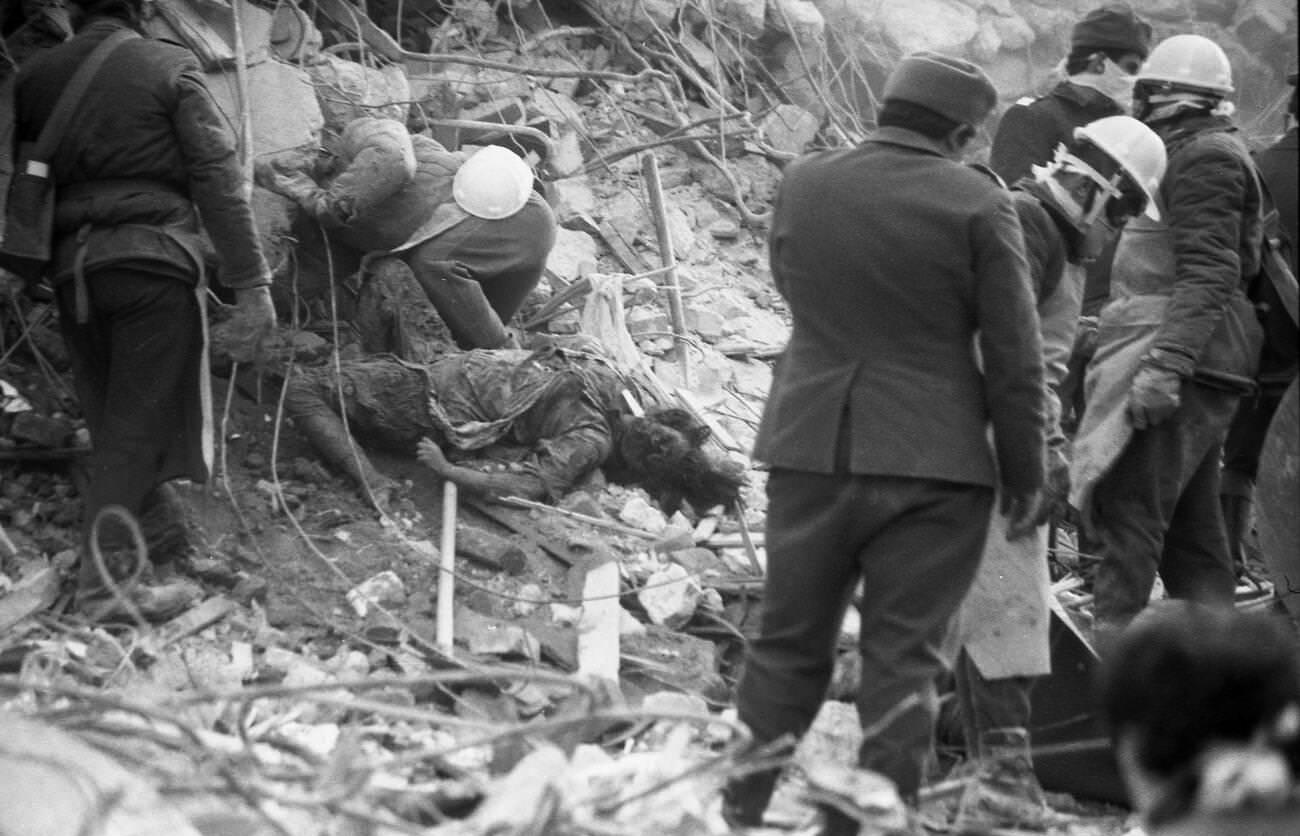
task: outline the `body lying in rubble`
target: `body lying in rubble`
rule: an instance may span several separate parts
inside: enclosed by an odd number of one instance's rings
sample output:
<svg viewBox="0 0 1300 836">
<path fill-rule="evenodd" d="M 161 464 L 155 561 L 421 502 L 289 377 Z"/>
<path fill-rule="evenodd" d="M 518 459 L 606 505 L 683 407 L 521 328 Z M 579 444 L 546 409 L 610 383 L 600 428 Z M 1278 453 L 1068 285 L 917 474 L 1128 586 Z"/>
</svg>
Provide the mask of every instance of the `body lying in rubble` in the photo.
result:
<svg viewBox="0 0 1300 836">
<path fill-rule="evenodd" d="M 744 479 L 738 464 L 713 459 L 701 449 L 709 431 L 681 409 L 654 409 L 641 418 L 627 413 L 622 396 L 625 381 L 604 358 L 591 351 L 553 346 L 534 351 L 507 349 L 447 353 L 430 363 L 415 364 L 383 356 L 297 371 L 288 385 L 284 411 L 321 456 L 370 492 L 382 506 L 392 499 L 397 484 L 379 472 L 349 435 L 349 431 L 364 444 L 406 454 L 414 453 L 440 476 L 472 494 L 555 501 L 601 467 L 609 481 L 642 486 L 670 514 L 685 501 L 697 512 L 734 503 Z M 457 463 L 468 454 L 510 464 L 508 468 L 486 470 Z"/>
<path fill-rule="evenodd" d="M 254 170 L 257 184 L 289 198 L 318 223 L 326 238 L 364 255 L 362 276 L 392 271 L 398 264 L 411 272 L 459 346 L 466 348 L 514 347 L 507 324 L 539 282 L 556 236 L 556 222 L 550 207 L 537 191 L 533 171 L 523 159 L 504 147 L 488 145 L 472 153 L 449 150 L 424 134 L 412 134 L 398 121 L 363 116 L 348 123 L 338 138 L 326 141 L 326 153 L 316 162 L 288 156 L 259 160 Z"/>
</svg>

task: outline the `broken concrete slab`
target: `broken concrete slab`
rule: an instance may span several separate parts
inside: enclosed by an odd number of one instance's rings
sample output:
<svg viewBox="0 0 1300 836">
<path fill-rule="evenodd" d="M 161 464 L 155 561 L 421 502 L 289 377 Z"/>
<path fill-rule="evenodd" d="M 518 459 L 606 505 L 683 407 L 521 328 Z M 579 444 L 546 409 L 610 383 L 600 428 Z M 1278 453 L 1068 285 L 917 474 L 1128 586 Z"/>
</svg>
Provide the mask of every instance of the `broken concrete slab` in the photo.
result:
<svg viewBox="0 0 1300 836">
<path fill-rule="evenodd" d="M 521 658 L 534 662 L 539 660 L 541 647 L 538 640 L 524 628 L 514 623 L 484 615 L 460 604 L 455 609 L 456 643 L 464 646 L 471 654 Z"/>
<path fill-rule="evenodd" d="M 0 817 L 6 832 L 50 836 L 73 836 L 87 832 L 87 823 L 93 822 L 94 833 L 109 836 L 199 836 L 199 832 L 148 783 L 99 750 L 54 727 L 10 713 L 0 714 L 0 737 L 5 741 L 0 756 L 0 784 L 6 790 L 0 794 Z"/>
<path fill-rule="evenodd" d="M 270 56 L 270 45 L 273 22 L 272 14 L 246 0 L 233 0 L 228 4 L 204 3 L 170 3 L 153 5 L 156 13 L 147 20 L 145 28 L 153 36 L 184 44 L 196 55 L 204 70 L 215 70 L 231 66 L 235 60 L 236 28 L 236 13 L 244 50 L 244 61 L 251 65 L 267 61 Z"/>
<path fill-rule="evenodd" d="M 598 249 L 596 241 L 588 234 L 584 232 L 561 227 L 557 230 L 556 243 L 547 258 L 547 268 L 567 281 L 574 281 L 586 272 L 594 271 L 598 263 Z"/>
<path fill-rule="evenodd" d="M 247 75 L 251 108 L 253 144 L 251 156 L 277 153 L 317 144 L 324 120 L 309 75 L 298 68 L 276 61 L 267 61 L 249 68 Z M 207 73 L 208 85 L 220 109 L 237 123 L 242 110 L 235 73 Z"/>
<path fill-rule="evenodd" d="M 339 134 L 348 123 L 362 116 L 392 119 L 405 124 L 411 99 L 410 85 L 401 67 L 394 64 L 372 67 L 326 53 L 320 61 L 309 66 L 308 71 L 316 91 L 316 97 L 327 128 Z"/>
<path fill-rule="evenodd" d="M 781 104 L 772 110 L 760 123 L 760 130 L 767 141 L 775 150 L 796 156 L 805 152 L 820 128 L 820 118 L 795 104 Z"/>
</svg>

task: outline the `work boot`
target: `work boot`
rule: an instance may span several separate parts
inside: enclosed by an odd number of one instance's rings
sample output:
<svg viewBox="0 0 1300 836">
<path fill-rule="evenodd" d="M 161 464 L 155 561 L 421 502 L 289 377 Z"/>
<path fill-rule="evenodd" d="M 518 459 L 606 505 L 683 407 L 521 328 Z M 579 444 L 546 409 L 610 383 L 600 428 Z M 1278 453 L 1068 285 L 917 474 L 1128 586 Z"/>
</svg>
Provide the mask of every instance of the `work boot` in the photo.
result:
<svg viewBox="0 0 1300 836">
<path fill-rule="evenodd" d="M 165 584 L 153 585 L 135 584 L 120 592 L 121 599 L 106 590 L 95 590 L 84 595 L 79 591 L 76 597 L 75 609 L 89 620 L 103 624 L 136 624 L 136 614 L 145 621 L 151 623 L 160 623 L 171 619 L 193 606 L 203 595 L 202 589 L 192 582 L 184 581 L 176 581 Z M 128 607 L 126 601 L 134 607 L 135 613 Z"/>
<path fill-rule="evenodd" d="M 1004 728 L 985 732 L 981 739 L 983 755 L 975 775 L 967 784 L 963 793 L 953 827 L 954 833 L 972 836 L 989 833 L 999 828 L 1043 831 L 1058 818 L 1048 805 L 1043 791 L 1034 773 L 1030 753 L 1028 731 L 1023 728 Z"/>
<path fill-rule="evenodd" d="M 722 791 L 723 804 L 722 809 L 723 816 L 730 827 L 757 827 L 762 825 L 763 817 L 780 775 L 780 769 L 769 769 L 731 779 L 724 787 Z"/>
</svg>

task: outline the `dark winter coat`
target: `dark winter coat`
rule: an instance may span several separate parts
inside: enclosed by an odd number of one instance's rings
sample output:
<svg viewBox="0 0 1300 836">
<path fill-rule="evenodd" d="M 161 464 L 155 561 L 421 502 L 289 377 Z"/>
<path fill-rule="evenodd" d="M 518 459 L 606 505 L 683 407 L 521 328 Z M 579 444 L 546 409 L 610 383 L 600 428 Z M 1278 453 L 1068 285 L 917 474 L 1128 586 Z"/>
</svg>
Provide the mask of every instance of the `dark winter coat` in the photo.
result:
<svg viewBox="0 0 1300 836">
<path fill-rule="evenodd" d="M 990 154 L 990 166 L 1009 184 L 1031 174 L 1031 166 L 1044 164 L 1052 159 L 1059 143 L 1072 143 L 1074 129 L 1104 117 L 1125 113 L 1112 99 L 1093 89 L 1064 80 L 1046 95 L 1035 99 L 1026 97 L 1015 102 L 1002 116 L 997 129 Z"/>
<path fill-rule="evenodd" d="M 914 132 L 884 127 L 859 147 L 809 155 L 788 165 L 776 201 L 769 240 L 771 268 L 776 286 L 788 302 L 793 318 L 792 338 L 779 360 L 755 445 L 755 456 L 774 467 L 827 474 L 836 472 L 837 452 L 844 449 L 850 473 L 924 478 L 987 486 L 996 484 L 987 433 L 990 420 L 995 432 L 997 465 L 1004 488 L 1019 494 L 1042 484 L 1045 428 L 1041 343 L 1021 234 L 1010 194 L 983 175 L 944 156 L 934 144 Z M 976 365 L 976 333 L 985 372 Z"/>
<path fill-rule="evenodd" d="M 1008 184 L 1031 175 L 1031 166 L 1044 164 L 1052 159 L 1059 143 L 1072 143 L 1074 129 L 1101 118 L 1124 114 L 1123 110 L 1110 98 L 1091 88 L 1063 80 L 1046 95 L 1035 99 L 1026 97 L 1017 101 L 1003 115 L 997 129 L 990 154 L 990 165 Z M 1107 248 L 1097 259 L 1086 266 L 1083 312 L 1094 315 L 1105 302 L 1109 294 L 1110 268 L 1114 248 Z"/>
<path fill-rule="evenodd" d="M 1163 132 L 1170 160 L 1159 190 L 1164 220 L 1172 231 L 1174 270 L 1171 300 L 1153 345 L 1168 366 L 1186 376 L 1198 368 L 1253 376 L 1259 345 L 1249 345 L 1237 325 L 1256 326 L 1236 315 L 1245 308 L 1245 279 L 1258 271 L 1262 197 L 1253 173 L 1253 163 L 1236 127 L 1225 117 L 1205 115 L 1181 120 L 1175 129 Z"/>
<path fill-rule="evenodd" d="M 199 215 L 222 266 L 218 279 L 229 288 L 241 288 L 266 284 L 269 279 L 247 198 L 249 186 L 239 163 L 230 114 L 223 113 L 210 94 L 195 56 L 182 46 L 141 37 L 125 42 L 110 55 L 89 87 L 52 162 L 59 198 L 56 214 L 57 245 L 55 263 L 55 283 L 70 277 L 78 230 L 88 224 L 93 227 L 87 243 L 86 271 L 107 265 L 137 267 L 190 280 L 196 275 L 192 253 L 199 243 Z M 107 19 L 89 23 L 71 40 L 33 56 L 21 69 L 16 81 L 17 141 L 33 142 L 52 113 L 55 102 L 79 65 L 102 40 L 125 23 Z"/>
<path fill-rule="evenodd" d="M 1297 191 L 1300 178 L 1300 139 L 1297 127 L 1292 127 L 1278 142 L 1256 155 L 1256 162 L 1271 195 L 1279 216 L 1281 227 L 1288 237 L 1291 247 L 1291 266 L 1295 270 L 1300 240 L 1300 220 L 1297 215 L 1298 196 Z"/>
</svg>

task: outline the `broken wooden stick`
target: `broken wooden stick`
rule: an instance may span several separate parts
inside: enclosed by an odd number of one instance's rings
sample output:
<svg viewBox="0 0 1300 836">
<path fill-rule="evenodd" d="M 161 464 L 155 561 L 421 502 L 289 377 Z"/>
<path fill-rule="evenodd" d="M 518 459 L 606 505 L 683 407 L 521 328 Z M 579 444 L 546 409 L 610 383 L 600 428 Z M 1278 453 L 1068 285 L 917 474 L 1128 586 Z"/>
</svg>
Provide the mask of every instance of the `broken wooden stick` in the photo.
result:
<svg viewBox="0 0 1300 836">
<path fill-rule="evenodd" d="M 654 154 L 647 153 L 643 158 L 642 172 L 654 217 L 662 265 L 666 269 L 665 282 L 669 298 L 670 313 L 681 369 L 683 385 L 689 387 L 690 377 L 689 361 L 684 338 L 686 329 L 680 284 L 678 279 L 676 258 L 671 237 L 657 160 Z"/>
<path fill-rule="evenodd" d="M 0 525 L 0 556 L 10 558 L 17 557 L 17 550 L 11 539 L 9 538 L 2 525 Z"/>
<path fill-rule="evenodd" d="M 621 534 L 652 540 L 657 540 L 659 535 L 640 529 L 630 527 L 613 521 L 587 515 L 543 503 L 517 497 L 510 496 L 497 499 L 503 504 L 550 513 L 559 516 L 566 517 Z"/>
<path fill-rule="evenodd" d="M 443 486 L 443 497 L 440 565 L 436 609 L 436 644 L 441 651 L 449 653 L 453 652 L 454 636 L 454 595 L 456 528 L 458 489 L 455 483 L 447 480 Z"/>
<path fill-rule="evenodd" d="M 764 568 L 758 557 L 757 552 L 745 515 L 746 509 L 742 499 L 736 498 L 735 509 L 741 536 L 748 560 L 754 572 L 760 576 L 764 574 Z"/>
</svg>

